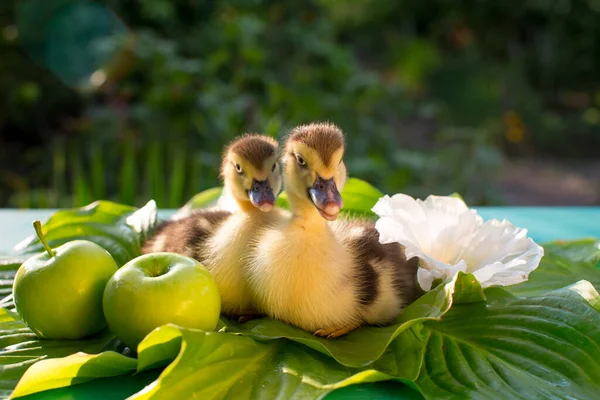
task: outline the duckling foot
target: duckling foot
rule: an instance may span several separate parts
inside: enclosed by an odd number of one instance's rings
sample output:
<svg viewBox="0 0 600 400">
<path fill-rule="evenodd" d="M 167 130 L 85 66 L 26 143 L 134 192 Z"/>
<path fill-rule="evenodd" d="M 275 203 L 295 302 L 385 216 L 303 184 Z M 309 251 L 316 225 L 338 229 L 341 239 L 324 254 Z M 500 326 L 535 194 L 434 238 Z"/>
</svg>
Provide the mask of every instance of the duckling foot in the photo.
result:
<svg viewBox="0 0 600 400">
<path fill-rule="evenodd" d="M 318 330 L 313 334 L 316 336 L 325 337 L 329 339 L 335 338 L 341 336 L 342 336 L 359 327 L 358 325 L 351 325 L 338 329 L 322 329 Z"/>
</svg>

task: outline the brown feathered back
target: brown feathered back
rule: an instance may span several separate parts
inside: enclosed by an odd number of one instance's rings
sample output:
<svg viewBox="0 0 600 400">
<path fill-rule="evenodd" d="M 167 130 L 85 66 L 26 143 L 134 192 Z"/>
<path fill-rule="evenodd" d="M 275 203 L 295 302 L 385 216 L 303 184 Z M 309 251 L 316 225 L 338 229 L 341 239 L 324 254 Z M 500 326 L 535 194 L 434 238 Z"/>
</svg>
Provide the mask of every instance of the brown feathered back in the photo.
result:
<svg viewBox="0 0 600 400">
<path fill-rule="evenodd" d="M 276 140 L 266 136 L 252 133 L 245 134 L 228 145 L 225 149 L 223 160 L 223 162 L 227 162 L 226 154 L 230 152 L 237 154 L 250 162 L 255 168 L 260 170 L 263 166 L 265 159 L 271 157 L 276 153 L 278 144 Z"/>
<path fill-rule="evenodd" d="M 297 141 L 315 150 L 325 165 L 329 165 L 332 157 L 335 152 L 341 148 L 345 148 L 345 143 L 343 133 L 335 124 L 329 123 L 310 123 L 312 124 L 298 126 L 291 131 L 288 136 L 288 141 Z"/>
<path fill-rule="evenodd" d="M 143 254 L 158 252 L 173 252 L 197 259 L 199 261 L 203 261 L 200 254 L 198 245 L 204 243 L 208 237 L 214 233 L 219 227 L 231 214 L 230 212 L 218 210 L 198 210 L 179 220 L 170 220 L 162 222 L 156 229 L 152 238 L 145 243 L 142 249 Z"/>
<path fill-rule="evenodd" d="M 356 279 L 358 298 L 359 303 L 366 306 L 376 301 L 380 291 L 380 287 L 386 283 L 380 281 L 383 268 L 390 269 L 391 283 L 399 297 L 403 299 L 405 305 L 414 301 L 422 294 L 417 285 L 418 258 L 412 258 L 407 260 L 404 254 L 404 248 L 397 243 L 383 244 L 379 243 L 379 234 L 372 221 L 360 218 L 338 221 L 337 225 L 343 228 L 336 230 L 339 240 L 351 249 L 355 258 L 356 266 Z M 351 234 L 356 228 L 361 234 L 359 235 Z"/>
</svg>

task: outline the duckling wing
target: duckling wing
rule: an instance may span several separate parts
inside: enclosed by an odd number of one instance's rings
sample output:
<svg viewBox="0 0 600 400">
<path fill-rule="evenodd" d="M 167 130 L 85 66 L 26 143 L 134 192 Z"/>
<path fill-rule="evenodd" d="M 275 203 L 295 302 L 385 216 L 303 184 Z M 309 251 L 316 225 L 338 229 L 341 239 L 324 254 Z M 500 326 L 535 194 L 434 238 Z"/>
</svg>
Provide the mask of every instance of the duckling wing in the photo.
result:
<svg viewBox="0 0 600 400">
<path fill-rule="evenodd" d="M 354 282 L 357 295 L 357 302 L 363 310 L 363 314 L 367 322 L 374 324 L 384 323 L 394 318 L 402 308 L 416 299 L 419 294 L 416 278 L 418 259 L 406 260 L 404 249 L 400 244 L 380 244 L 379 239 L 379 234 L 371 221 L 359 219 L 347 219 L 333 224 L 332 228 L 339 241 L 351 252 L 354 262 Z"/>
<path fill-rule="evenodd" d="M 146 242 L 142 249 L 142 253 L 165 252 L 174 252 L 194 258 L 199 259 L 199 249 L 207 240 L 232 213 L 228 211 L 218 210 L 199 210 L 181 219 L 165 221 L 158 226 L 152 238 Z"/>
</svg>

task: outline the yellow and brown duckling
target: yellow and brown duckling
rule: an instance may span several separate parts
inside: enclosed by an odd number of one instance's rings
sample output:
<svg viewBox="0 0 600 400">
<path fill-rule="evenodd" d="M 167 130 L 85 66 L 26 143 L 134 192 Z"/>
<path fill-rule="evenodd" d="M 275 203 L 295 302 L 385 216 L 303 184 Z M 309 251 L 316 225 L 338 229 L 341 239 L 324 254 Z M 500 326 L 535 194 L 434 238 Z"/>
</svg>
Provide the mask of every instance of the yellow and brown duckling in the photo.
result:
<svg viewBox="0 0 600 400">
<path fill-rule="evenodd" d="M 346 169 L 342 159 L 345 147 L 343 133 L 333 124 L 316 123 L 295 128 L 288 137 L 282 158 L 284 186 L 288 196 L 291 216 L 276 220 L 275 224 L 264 227 L 257 235 L 248 264 L 248 282 L 260 309 L 268 315 L 324 337 L 338 337 L 366 324 L 375 325 L 386 324 L 393 320 L 415 295 L 417 260 L 406 261 L 403 250 L 399 245 L 381 245 L 372 223 L 358 220 L 335 221 L 344 204 L 340 192 L 346 182 Z"/>
<path fill-rule="evenodd" d="M 159 228 L 153 238 L 144 246 L 143 253 L 167 251 L 178 253 L 200 260 L 211 272 L 221 292 L 222 313 L 228 316 L 250 316 L 256 314 L 251 296 L 245 283 L 243 270 L 251 241 L 257 229 L 271 223 L 284 215 L 282 211 L 274 208 L 276 197 L 281 189 L 281 173 L 278 162 L 277 142 L 271 138 L 255 134 L 247 134 L 232 142 L 225 150 L 221 167 L 221 174 L 224 184 L 224 191 L 234 200 L 237 210 L 233 212 L 218 210 L 200 210 L 180 219 L 168 221 Z"/>
</svg>

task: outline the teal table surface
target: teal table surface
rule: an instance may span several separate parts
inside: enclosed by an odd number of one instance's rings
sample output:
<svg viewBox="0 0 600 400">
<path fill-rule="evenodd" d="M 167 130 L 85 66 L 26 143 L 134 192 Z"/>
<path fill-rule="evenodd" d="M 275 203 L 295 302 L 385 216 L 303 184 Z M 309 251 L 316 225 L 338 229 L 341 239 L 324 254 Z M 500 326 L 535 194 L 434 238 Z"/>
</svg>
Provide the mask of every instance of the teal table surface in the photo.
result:
<svg viewBox="0 0 600 400">
<path fill-rule="evenodd" d="M 484 207 L 476 209 L 484 219 L 507 219 L 517 226 L 528 229 L 530 237 L 539 243 L 562 239 L 567 240 L 588 237 L 600 238 L 600 207 Z M 33 233 L 32 223 L 35 219 L 44 220 L 57 210 L 30 210 L 0 209 L 0 254 L 10 254 L 16 244 Z M 164 219 L 173 214 L 174 210 L 161 210 L 158 215 Z"/>
<path fill-rule="evenodd" d="M 539 243 L 562 239 L 566 240 L 591 237 L 600 238 L 600 207 L 483 207 L 476 209 L 485 220 L 496 218 L 509 220 L 516 226 L 528 229 L 530 237 Z M 123 399 L 140 390 L 155 379 L 161 371 L 149 371 L 142 374 L 121 379 L 118 384 L 113 384 L 110 379 L 100 379 L 68 388 L 58 389 L 26 397 L 32 399 Z M 36 219 L 45 220 L 56 210 L 23 210 L 5 209 L 0 211 L 0 254 L 12 254 L 14 245 L 33 233 L 31 222 Z M 417 392 L 397 382 L 384 382 L 386 383 L 356 385 L 341 389 L 330 394 L 326 399 L 360 399 L 364 398 L 383 399 L 418 399 L 422 398 Z M 158 215 L 162 218 L 167 218 L 175 211 L 162 209 Z"/>
</svg>

